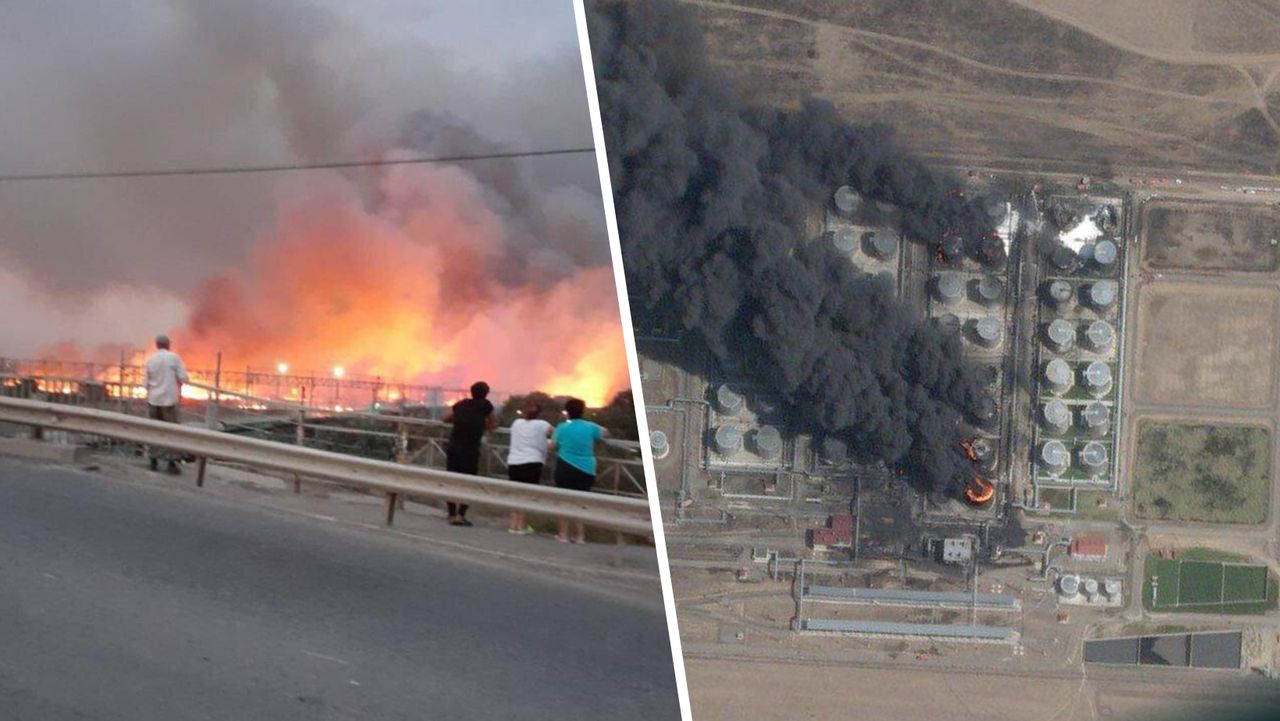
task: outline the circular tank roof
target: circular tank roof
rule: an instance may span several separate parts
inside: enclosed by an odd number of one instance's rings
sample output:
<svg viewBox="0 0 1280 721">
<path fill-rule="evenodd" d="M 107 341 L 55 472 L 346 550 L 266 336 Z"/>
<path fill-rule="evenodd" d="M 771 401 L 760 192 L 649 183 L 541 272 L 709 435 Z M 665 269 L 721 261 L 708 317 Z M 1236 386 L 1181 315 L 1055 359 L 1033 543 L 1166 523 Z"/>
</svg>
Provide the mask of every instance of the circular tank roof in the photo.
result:
<svg viewBox="0 0 1280 721">
<path fill-rule="evenodd" d="M 1093 388 L 1098 388 L 1100 389 L 1109 387 L 1112 381 L 1112 372 L 1111 368 L 1107 363 L 1100 361 L 1093 361 L 1087 367 L 1084 372 L 1084 377 L 1086 384 Z"/>
<path fill-rule="evenodd" d="M 1004 284 L 998 276 L 990 275 L 984 275 L 976 282 L 976 294 L 979 300 L 987 304 L 993 304 L 1002 300 L 1004 292 Z"/>
<path fill-rule="evenodd" d="M 889 232 L 873 232 L 869 231 L 863 235 L 866 251 L 880 258 L 885 259 L 892 257 L 896 254 L 898 246 L 897 239 Z"/>
<path fill-rule="evenodd" d="M 1101 266 L 1109 266 L 1116 261 L 1118 250 L 1116 245 L 1112 240 L 1103 239 L 1094 244 L 1093 251 L 1093 260 Z"/>
<path fill-rule="evenodd" d="M 1043 413 L 1045 420 L 1050 426 L 1059 427 L 1067 425 L 1070 420 L 1070 411 L 1063 401 L 1056 399 L 1052 399 L 1045 403 L 1043 407 Z"/>
<path fill-rule="evenodd" d="M 979 438 L 974 440 L 971 446 L 976 457 L 980 460 L 985 460 L 991 457 L 994 453 L 994 447 L 988 439 L 984 438 Z"/>
<path fill-rule="evenodd" d="M 948 302 L 956 300 L 962 295 L 963 289 L 963 282 L 959 275 L 952 273 L 944 273 L 937 275 L 935 283 L 938 296 L 943 300 Z"/>
<path fill-rule="evenodd" d="M 718 427 L 715 433 L 715 442 L 718 448 L 724 451 L 734 451 L 741 447 L 742 437 L 741 431 L 735 426 L 729 426 L 727 425 Z"/>
<path fill-rule="evenodd" d="M 1083 580 L 1083 588 L 1086 595 L 1092 596 L 1097 594 L 1098 590 L 1098 583 L 1096 579 L 1092 578 L 1087 578 Z"/>
<path fill-rule="evenodd" d="M 1099 349 L 1104 349 L 1110 346 L 1114 338 L 1114 329 L 1108 322 L 1101 320 L 1096 320 L 1089 325 L 1086 334 L 1089 344 L 1093 347 Z"/>
<path fill-rule="evenodd" d="M 664 431 L 656 430 L 650 433 L 651 448 L 656 452 L 664 450 L 668 447 L 668 440 Z"/>
<path fill-rule="evenodd" d="M 960 329 L 961 323 L 959 318 L 955 314 L 947 313 L 936 317 L 934 320 L 940 330 L 945 334 L 952 335 Z"/>
<path fill-rule="evenodd" d="M 1116 281 L 1104 280 L 1100 280 L 1091 284 L 1088 291 L 1089 297 L 1089 302 L 1096 307 L 1103 308 L 1108 307 L 1114 303 L 1118 287 Z"/>
<path fill-rule="evenodd" d="M 998 319 L 991 317 L 984 317 L 977 320 L 974 327 L 975 334 L 979 340 L 984 343 L 993 345 L 999 342 L 1002 336 L 1002 324 Z"/>
<path fill-rule="evenodd" d="M 832 232 L 832 240 L 833 246 L 838 252 L 846 254 L 854 252 L 857 246 L 857 239 L 856 234 L 853 228 L 845 227 L 841 227 Z"/>
<path fill-rule="evenodd" d="M 735 413 L 739 411 L 744 404 L 743 397 L 739 394 L 728 384 L 722 384 L 717 388 L 716 395 L 717 402 L 722 409 L 730 413 Z"/>
<path fill-rule="evenodd" d="M 1061 441 L 1055 440 L 1049 440 L 1041 447 L 1041 460 L 1048 466 L 1056 468 L 1064 468 L 1070 463 L 1070 456 L 1065 446 Z"/>
<path fill-rule="evenodd" d="M 1104 581 L 1103 586 L 1104 593 L 1108 596 L 1114 598 L 1120 595 L 1122 586 L 1121 581 L 1117 579 L 1108 579 Z"/>
<path fill-rule="evenodd" d="M 1067 596 L 1074 596 L 1079 593 L 1080 579 L 1078 576 L 1068 574 L 1060 577 L 1058 583 L 1060 591 Z"/>
<path fill-rule="evenodd" d="M 1070 365 L 1065 361 L 1061 359 L 1053 359 L 1046 365 L 1045 374 L 1046 380 L 1052 385 L 1060 387 L 1068 387 L 1072 384 L 1073 378 L 1073 374 Z"/>
<path fill-rule="evenodd" d="M 1103 466 L 1107 463 L 1108 455 L 1107 449 L 1105 445 L 1098 441 L 1088 441 L 1080 451 L 1080 456 L 1082 464 L 1091 468 L 1099 468 Z"/>
<path fill-rule="evenodd" d="M 1054 319 L 1049 325 L 1047 331 L 1047 335 L 1050 342 L 1054 345 L 1060 348 L 1067 348 L 1071 346 L 1075 335 L 1075 328 L 1072 323 L 1064 319 Z"/>
<path fill-rule="evenodd" d="M 847 215 L 853 214 L 861 206 L 862 200 L 860 196 L 852 186 L 845 185 L 840 187 L 835 191 L 833 199 L 836 207 L 839 211 Z"/>
<path fill-rule="evenodd" d="M 1110 419 L 1110 408 L 1097 400 L 1088 404 L 1081 413 L 1082 418 L 1085 425 L 1090 428 L 1096 428 L 1108 426 Z"/>
<path fill-rule="evenodd" d="M 1048 286 L 1047 291 L 1047 295 L 1053 303 L 1059 305 L 1067 303 L 1072 299 L 1073 291 L 1071 283 L 1065 280 L 1054 280 Z"/>
<path fill-rule="evenodd" d="M 780 433 L 775 427 L 766 425 L 761 427 L 756 431 L 754 440 L 757 450 L 762 454 L 767 456 L 776 455 L 781 449 L 782 443 Z"/>
<path fill-rule="evenodd" d="M 1077 253 L 1066 246 L 1057 245 L 1051 255 L 1051 262 L 1060 269 L 1069 271 L 1075 269 L 1079 262 L 1079 257 Z"/>
</svg>

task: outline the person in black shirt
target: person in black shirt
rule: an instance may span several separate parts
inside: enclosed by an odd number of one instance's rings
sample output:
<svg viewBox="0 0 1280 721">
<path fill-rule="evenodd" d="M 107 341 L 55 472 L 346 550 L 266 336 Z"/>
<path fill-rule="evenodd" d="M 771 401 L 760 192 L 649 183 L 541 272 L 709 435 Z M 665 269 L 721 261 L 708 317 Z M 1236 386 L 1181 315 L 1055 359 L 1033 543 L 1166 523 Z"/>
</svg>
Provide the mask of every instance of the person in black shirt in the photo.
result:
<svg viewBox="0 0 1280 721">
<path fill-rule="evenodd" d="M 447 471 L 478 475 L 482 438 L 485 432 L 497 427 L 498 421 L 493 404 L 487 399 L 490 389 L 487 383 L 482 381 L 473 384 L 470 389 L 471 397 L 454 404 L 443 420 L 453 425 L 446 452 Z M 466 504 L 448 502 L 448 524 L 458 526 L 473 526 L 465 517 L 468 508 Z"/>
</svg>

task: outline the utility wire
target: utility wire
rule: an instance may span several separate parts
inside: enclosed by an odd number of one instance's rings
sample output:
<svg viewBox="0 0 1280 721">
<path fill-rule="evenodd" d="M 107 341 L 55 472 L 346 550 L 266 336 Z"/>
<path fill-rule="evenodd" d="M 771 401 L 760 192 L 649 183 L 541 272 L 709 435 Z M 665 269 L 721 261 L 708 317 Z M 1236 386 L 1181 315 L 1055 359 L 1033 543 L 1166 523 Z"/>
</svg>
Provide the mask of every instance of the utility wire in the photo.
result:
<svg viewBox="0 0 1280 721">
<path fill-rule="evenodd" d="M 366 167 L 477 161 L 594 153 L 595 147 L 582 147 L 532 151 L 519 151 L 360 161 L 342 161 L 325 163 L 171 169 L 134 170 L 130 171 L 100 171 L 17 174 L 0 174 L 0 182 L 22 182 L 68 180 L 217 175 L 302 171 L 309 170 Z"/>
</svg>

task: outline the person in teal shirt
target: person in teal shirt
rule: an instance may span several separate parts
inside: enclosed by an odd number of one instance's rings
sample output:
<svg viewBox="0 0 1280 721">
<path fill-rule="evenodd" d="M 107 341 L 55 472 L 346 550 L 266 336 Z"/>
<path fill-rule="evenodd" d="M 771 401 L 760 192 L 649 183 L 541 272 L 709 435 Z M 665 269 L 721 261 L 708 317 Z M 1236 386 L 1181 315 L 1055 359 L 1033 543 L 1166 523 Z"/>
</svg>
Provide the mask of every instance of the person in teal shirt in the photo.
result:
<svg viewBox="0 0 1280 721">
<path fill-rule="evenodd" d="M 595 444 L 607 437 L 607 432 L 603 427 L 582 418 L 586 408 L 584 400 L 572 398 L 565 403 L 564 410 L 569 419 L 556 426 L 553 432 L 550 448 L 558 454 L 554 476 L 556 487 L 580 491 L 589 491 L 596 481 L 596 469 Z M 562 542 L 584 543 L 585 539 L 583 523 L 561 519 L 558 540 Z"/>
</svg>

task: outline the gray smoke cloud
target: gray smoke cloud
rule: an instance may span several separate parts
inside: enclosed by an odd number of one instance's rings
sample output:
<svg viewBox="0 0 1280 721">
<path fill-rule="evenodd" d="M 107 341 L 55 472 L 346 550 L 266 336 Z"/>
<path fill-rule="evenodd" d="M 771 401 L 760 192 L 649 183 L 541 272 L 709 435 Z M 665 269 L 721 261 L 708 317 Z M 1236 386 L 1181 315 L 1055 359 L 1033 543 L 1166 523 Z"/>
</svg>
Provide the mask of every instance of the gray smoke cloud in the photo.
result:
<svg viewBox="0 0 1280 721">
<path fill-rule="evenodd" d="M 318 162 L 411 154 L 466 152 L 468 148 L 511 150 L 590 145 L 591 135 L 571 4 L 559 0 L 534 3 L 369 2 L 363 3 L 242 0 L 104 3 L 52 0 L 8 3 L 0 7 L 0 112 L 0 173 L 96 171 Z M 146 316 L 143 326 L 169 322 L 180 304 L 210 275 L 246 262 L 277 221 L 279 188 L 301 182 L 294 174 L 250 175 L 0 184 L 0 297 L 8 300 L 10 325 L 0 338 L 9 353 L 31 352 L 60 333 L 95 343 L 94 325 L 72 319 L 99 306 Z M 505 285 L 548 284 L 572 269 L 608 263 L 594 157 L 584 156 L 470 166 L 511 214 L 510 246 L 491 268 Z M 378 176 L 354 170 L 346 175 L 376 202 Z"/>
<path fill-rule="evenodd" d="M 749 377 L 780 397 L 801 429 L 848 441 L 860 458 L 904 467 L 920 487 L 956 492 L 973 471 L 959 449 L 964 414 L 973 412 L 981 396 L 982 378 L 962 360 L 958 339 L 946 337 L 895 297 L 892 285 L 858 272 L 824 242 L 806 243 L 805 222 L 839 184 L 851 184 L 865 197 L 895 205 L 904 234 L 917 241 L 938 242 L 945 234 L 975 241 L 991 232 L 977 207 L 949 193 L 955 181 L 934 173 L 894 145 L 886 128 L 850 126 L 829 103 L 809 100 L 798 112 L 749 107 L 707 62 L 697 19 L 684 7 L 666 2 L 590 2 L 590 33 L 629 290 L 637 300 L 636 315 L 675 313 L 690 346 L 704 346 L 721 360 L 733 359 Z"/>
</svg>

